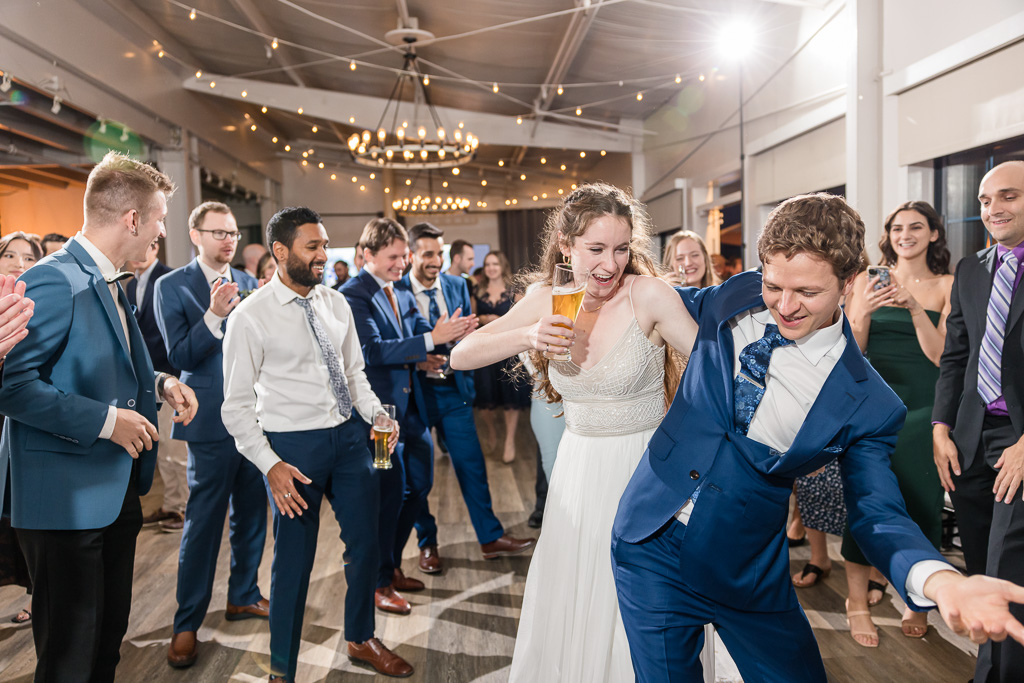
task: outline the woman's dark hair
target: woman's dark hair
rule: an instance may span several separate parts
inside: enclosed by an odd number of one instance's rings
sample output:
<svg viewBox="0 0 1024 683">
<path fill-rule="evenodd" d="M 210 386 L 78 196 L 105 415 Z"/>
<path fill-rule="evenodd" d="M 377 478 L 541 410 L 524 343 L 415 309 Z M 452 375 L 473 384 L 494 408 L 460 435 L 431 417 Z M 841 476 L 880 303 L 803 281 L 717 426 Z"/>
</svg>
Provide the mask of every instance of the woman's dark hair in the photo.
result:
<svg viewBox="0 0 1024 683">
<path fill-rule="evenodd" d="M 882 254 L 881 265 L 896 266 L 897 257 L 891 245 L 890 234 L 892 225 L 897 215 L 901 212 L 910 210 L 918 212 L 926 218 L 930 230 L 936 232 L 938 236 L 935 241 L 929 242 L 926 259 L 929 270 L 935 275 L 949 274 L 949 267 L 951 258 L 947 243 L 944 226 L 941 218 L 937 212 L 929 203 L 922 201 L 909 201 L 900 205 L 887 216 L 884 225 L 884 233 L 880 239 L 879 246 Z"/>
</svg>

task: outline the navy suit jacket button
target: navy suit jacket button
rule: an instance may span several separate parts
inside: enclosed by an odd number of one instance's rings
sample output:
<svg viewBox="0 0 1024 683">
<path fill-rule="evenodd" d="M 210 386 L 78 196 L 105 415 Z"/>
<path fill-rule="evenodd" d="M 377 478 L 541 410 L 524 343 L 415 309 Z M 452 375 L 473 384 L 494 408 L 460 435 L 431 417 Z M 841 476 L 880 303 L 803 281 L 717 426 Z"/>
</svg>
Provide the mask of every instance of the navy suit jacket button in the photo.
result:
<svg viewBox="0 0 1024 683">
<path fill-rule="evenodd" d="M 410 392 L 410 388 L 408 387 L 403 387 L 402 391 L 407 394 Z"/>
<path fill-rule="evenodd" d="M 133 408 L 136 404 L 136 403 L 135 399 L 130 399 L 127 401 L 127 405 L 129 408 Z"/>
<path fill-rule="evenodd" d="M 699 473 L 695 470 L 691 470 L 689 474 L 690 478 L 693 480 L 698 480 L 699 478 Z"/>
</svg>

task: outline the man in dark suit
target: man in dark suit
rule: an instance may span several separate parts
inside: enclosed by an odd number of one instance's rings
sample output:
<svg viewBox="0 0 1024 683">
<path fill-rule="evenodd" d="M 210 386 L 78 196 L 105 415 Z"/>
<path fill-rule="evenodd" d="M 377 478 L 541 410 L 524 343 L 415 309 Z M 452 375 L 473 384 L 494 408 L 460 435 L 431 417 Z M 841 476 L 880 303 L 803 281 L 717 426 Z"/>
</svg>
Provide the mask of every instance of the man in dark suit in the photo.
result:
<svg viewBox="0 0 1024 683">
<path fill-rule="evenodd" d="M 157 454 L 157 395 L 173 405 L 183 425 L 194 417 L 197 404 L 194 394 L 174 377 L 154 372 L 145 343 L 120 284 L 124 262 L 143 259 L 150 244 L 163 234 L 168 199 L 174 188 L 169 178 L 150 166 L 111 151 L 90 173 L 85 190 L 85 222 L 80 233 L 54 254 L 43 259 L 21 277 L 36 307 L 25 340 L 7 355 L 0 397 L 0 412 L 8 416 L 5 438 L 10 445 L 12 524 L 17 530 L 33 586 L 33 633 L 37 657 L 36 683 L 112 682 L 130 613 L 136 539 L 142 519 L 139 497 L 150 488 Z"/>
<path fill-rule="evenodd" d="M 506 535 L 502 525 L 493 512 L 484 458 L 476 431 L 472 408 L 475 395 L 472 372 L 453 371 L 445 363 L 451 344 L 435 348 L 434 355 L 442 358 L 440 372 L 417 371 L 424 401 L 418 406 L 427 429 L 436 427 L 448 443 L 452 464 L 484 558 L 491 559 L 524 551 L 533 545 L 534 539 L 519 539 Z M 432 326 L 444 315 L 457 311 L 471 311 L 469 290 L 463 278 L 440 273 L 443 260 L 443 231 L 428 223 L 419 223 L 409 231 L 412 269 L 395 286 L 396 290 L 412 293 L 421 313 Z M 419 569 L 426 573 L 438 573 L 443 569 L 438 547 L 436 522 L 425 499 L 415 522 L 420 550 Z M 474 316 L 469 316 L 470 322 L 468 333 L 478 325 Z"/>
<path fill-rule="evenodd" d="M 171 438 L 187 441 L 189 494 L 180 551 L 177 584 L 177 607 L 167 663 L 176 668 L 192 666 L 198 655 L 196 635 L 209 607 L 225 516 L 230 508 L 231 563 L 225 619 L 268 618 L 268 602 L 262 596 L 256 581 L 266 537 L 267 500 L 260 471 L 239 453 L 220 416 L 223 399 L 223 361 L 222 348 L 226 319 L 240 300 L 239 293 L 257 289 L 257 280 L 230 266 L 240 234 L 230 209 L 222 203 L 206 202 L 195 208 L 189 218 L 189 235 L 199 257 L 156 282 L 156 315 L 171 364 L 181 369 L 183 381 L 194 385 L 205 409 L 190 426 L 175 425 Z"/>
<path fill-rule="evenodd" d="M 1024 502 L 1021 497 L 1021 480 L 1024 469 L 1024 375 L 1019 369 L 1024 365 L 1024 295 L 1018 290 L 1024 257 L 1024 161 L 1000 164 L 984 175 L 979 188 L 982 221 L 997 244 L 961 260 L 956 269 L 933 415 L 933 448 L 939 475 L 955 506 L 967 570 L 1024 584 Z M 980 646 L 975 678 L 977 683 L 1018 681 L 1024 666 L 1024 646 L 1009 640 Z M 1017 605 L 1010 609 L 1018 619 L 1024 619 L 1024 609 Z"/>
<path fill-rule="evenodd" d="M 412 607 L 397 591 L 423 590 L 424 583 L 404 576 L 400 566 L 402 553 L 410 535 L 417 515 L 431 488 L 433 479 L 433 450 L 429 432 L 420 409 L 424 400 L 416 368 L 437 372 L 441 359 L 432 353 L 436 347 L 463 337 L 469 329 L 472 319 L 454 311 L 432 327 L 418 310 L 415 299 L 410 292 L 397 290 L 394 286 L 402 277 L 407 263 L 408 236 L 404 228 L 392 219 L 376 218 L 367 224 L 359 241 L 365 260 L 364 268 L 341 288 L 351 308 L 365 362 L 365 373 L 375 394 L 384 402 L 395 405 L 397 419 L 403 427 L 393 469 L 380 471 L 380 568 L 375 598 L 377 608 L 391 613 L 408 614 Z"/>
<path fill-rule="evenodd" d="M 133 309 L 155 370 L 178 377 L 181 372 L 170 364 L 154 311 L 154 297 L 155 283 L 158 279 L 173 270 L 158 260 L 159 240 L 154 240 L 147 251 L 145 260 L 139 262 L 129 261 L 126 265 L 126 270 L 134 271 L 135 276 L 127 282 L 125 289 L 127 297 Z M 157 465 L 163 484 L 163 501 L 155 512 L 143 518 L 143 527 L 160 524 L 160 528 L 171 533 L 183 530 L 185 508 L 188 495 L 186 468 L 186 453 L 183 443 L 171 439 L 173 410 L 165 406 L 159 412 L 159 432 L 163 443 Z"/>
<path fill-rule="evenodd" d="M 839 304 L 860 268 L 865 224 L 842 198 L 819 193 L 786 200 L 771 213 L 757 243 L 764 273 L 740 273 L 719 287 L 679 290 L 699 329 L 682 385 L 620 500 L 612 535 L 613 567 L 621 612 L 638 681 L 700 680 L 704 625 L 713 622 L 745 680 L 823 683 L 827 679 L 812 630 L 798 602 L 790 578 L 785 526 L 793 481 L 840 457 L 850 530 L 873 566 L 879 567 L 910 607 L 920 611 L 937 605 L 951 628 L 982 643 L 987 637 L 1024 639 L 1024 627 L 1008 613 L 1009 601 L 1024 601 L 1024 588 L 985 577 L 963 577 L 947 564 L 908 516 L 889 459 L 906 414 L 905 407 L 863 357 Z"/>
</svg>

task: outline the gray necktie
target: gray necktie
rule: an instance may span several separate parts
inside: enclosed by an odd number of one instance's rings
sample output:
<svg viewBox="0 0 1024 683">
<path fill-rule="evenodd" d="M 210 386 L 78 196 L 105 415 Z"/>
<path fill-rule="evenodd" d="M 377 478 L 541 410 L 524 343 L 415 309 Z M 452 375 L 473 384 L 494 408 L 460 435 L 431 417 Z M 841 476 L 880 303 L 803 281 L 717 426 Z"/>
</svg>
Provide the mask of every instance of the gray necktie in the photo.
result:
<svg viewBox="0 0 1024 683">
<path fill-rule="evenodd" d="M 329 370 L 331 388 L 337 399 L 340 414 L 347 420 L 351 415 L 352 407 L 351 398 L 339 360 L 338 355 L 321 322 L 313 310 L 310 299 L 296 298 L 295 302 L 305 309 L 306 316 L 321 351 L 324 360 Z"/>
</svg>

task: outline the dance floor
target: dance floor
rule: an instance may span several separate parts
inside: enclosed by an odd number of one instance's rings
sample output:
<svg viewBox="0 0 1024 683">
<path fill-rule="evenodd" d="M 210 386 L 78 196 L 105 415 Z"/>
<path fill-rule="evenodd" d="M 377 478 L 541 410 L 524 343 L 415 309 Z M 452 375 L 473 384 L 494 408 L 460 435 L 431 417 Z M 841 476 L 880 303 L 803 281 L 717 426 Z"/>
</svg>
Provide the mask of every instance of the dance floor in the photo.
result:
<svg viewBox="0 0 1024 683">
<path fill-rule="evenodd" d="M 482 560 L 448 457 L 438 454 L 431 508 L 438 520 L 445 571 L 441 576 L 424 576 L 415 568 L 416 544 L 408 545 L 403 565 L 407 574 L 425 580 L 427 590 L 406 595 L 414 609 L 409 616 L 376 615 L 377 635 L 417 669 L 412 681 L 502 683 L 507 680 L 530 555 L 489 561 Z M 171 670 L 165 659 L 175 607 L 175 582 L 179 536 L 145 528 L 139 537 L 132 614 L 117 680 L 143 683 L 232 681 L 246 683 L 266 680 L 269 663 L 269 633 L 265 621 L 227 622 L 224 618 L 228 556 L 226 537 L 223 541 L 211 607 L 199 636 L 201 643 L 197 665 L 187 670 Z M 798 591 L 820 646 L 830 680 L 836 683 L 897 682 L 964 683 L 972 676 L 975 646 L 950 632 L 934 612 L 930 616 L 931 630 L 923 640 L 906 639 L 900 632 L 901 603 L 893 590 L 873 612 L 881 633 L 879 649 L 869 650 L 858 646 L 850 637 L 844 614 L 845 577 L 836 538 L 829 547 L 835 565 L 830 576 L 817 587 Z M 347 660 L 342 629 L 345 583 L 337 524 L 324 504 L 317 560 L 312 573 L 297 680 L 330 683 L 370 681 L 376 674 Z M 534 503 L 535 444 L 526 419 L 522 419 L 517 436 L 519 458 L 510 466 L 501 463 L 500 446 L 488 452 L 488 469 L 495 510 L 512 535 L 536 535 L 525 523 Z M 35 662 L 30 627 L 10 624 L 10 618 L 28 602 L 22 588 L 0 587 L 0 681 L 29 683 Z M 272 541 L 268 532 L 267 548 L 260 572 L 260 587 L 269 596 Z M 806 546 L 792 550 L 793 572 L 801 568 L 810 554 Z M 718 667 L 719 681 L 738 681 L 726 665 Z M 142 501 L 147 513 L 156 505 L 152 494 Z"/>
</svg>

